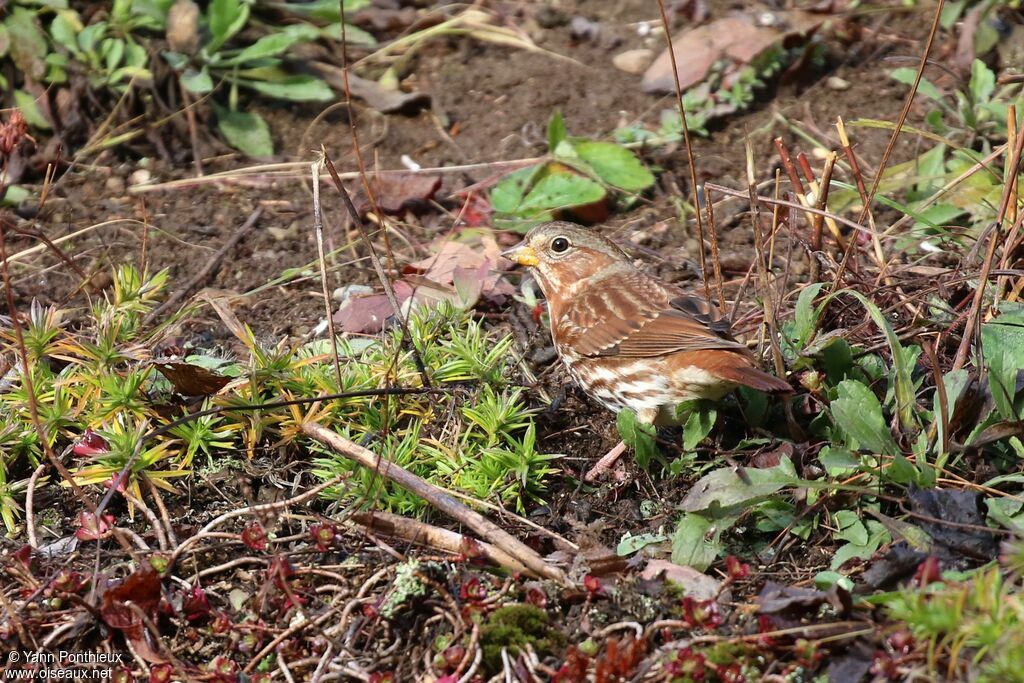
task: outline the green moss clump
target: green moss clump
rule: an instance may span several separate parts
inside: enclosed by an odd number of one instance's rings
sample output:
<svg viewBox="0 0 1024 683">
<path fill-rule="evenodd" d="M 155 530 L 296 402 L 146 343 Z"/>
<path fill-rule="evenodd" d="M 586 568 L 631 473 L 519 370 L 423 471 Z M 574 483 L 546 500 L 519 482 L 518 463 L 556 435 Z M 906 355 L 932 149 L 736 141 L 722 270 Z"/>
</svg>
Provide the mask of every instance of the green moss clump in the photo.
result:
<svg viewBox="0 0 1024 683">
<path fill-rule="evenodd" d="M 492 674 L 502 669 L 501 651 L 504 647 L 513 656 L 528 644 L 540 655 L 550 654 L 553 649 L 565 645 L 565 635 L 551 627 L 548 615 L 544 610 L 532 605 L 510 605 L 499 608 L 490 615 L 481 630 L 481 644 L 483 651 L 483 664 L 487 673 Z"/>
</svg>

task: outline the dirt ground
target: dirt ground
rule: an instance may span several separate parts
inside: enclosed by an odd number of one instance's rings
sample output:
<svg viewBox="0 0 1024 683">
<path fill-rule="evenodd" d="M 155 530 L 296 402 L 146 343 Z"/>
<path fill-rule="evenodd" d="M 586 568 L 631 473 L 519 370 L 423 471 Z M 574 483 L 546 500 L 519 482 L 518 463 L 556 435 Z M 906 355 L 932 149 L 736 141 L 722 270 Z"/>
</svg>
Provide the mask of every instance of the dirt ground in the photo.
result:
<svg viewBox="0 0 1024 683">
<path fill-rule="evenodd" d="M 316 271 L 308 167 L 314 146 L 322 141 L 341 172 L 356 170 L 347 123 L 339 109 L 321 118 L 322 106 L 294 106 L 265 109 L 282 161 L 304 162 L 287 177 L 264 175 L 136 193 L 128 190 L 141 171 L 160 183 L 196 176 L 191 163 L 165 159 L 143 146 L 107 153 L 62 175 L 36 224 L 53 240 L 97 224 L 106 224 L 60 245 L 83 270 L 99 279 L 82 290 L 80 278 L 49 253 L 14 274 L 19 306 L 32 300 L 79 307 L 102 290 L 102 272 L 123 260 L 146 261 L 150 269 L 169 268 L 173 287 L 195 275 L 258 206 L 264 209 L 253 231 L 231 250 L 206 285 L 240 294 L 234 313 L 265 339 L 306 336 L 325 316 Z M 623 123 L 655 124 L 674 98 L 642 93 L 639 77 L 614 68 L 611 58 L 625 50 L 652 46 L 660 52 L 660 36 L 641 36 L 638 24 L 658 25 L 657 5 L 647 0 L 572 0 L 509 5 L 504 9 L 545 49 L 576 61 L 465 39 L 439 40 L 422 49 L 406 67 L 403 86 L 431 94 L 432 109 L 413 116 L 385 116 L 356 105 L 356 125 L 366 164 L 383 169 L 401 168 L 405 156 L 424 167 L 479 165 L 463 173 L 446 175 L 439 197 L 448 209 L 458 209 L 445 196 L 493 174 L 484 164 L 537 156 L 545 151 L 545 125 L 553 112 L 562 111 L 570 134 L 603 139 Z M 712 124 L 710 136 L 695 138 L 693 154 L 699 180 L 744 189 L 744 138 L 751 136 L 758 179 L 772 179 L 779 163 L 772 139 L 780 136 L 792 150 L 806 151 L 817 167 L 821 162 L 805 135 L 836 149 L 835 117 L 896 120 L 907 90 L 885 74 L 897 66 L 915 65 L 927 34 L 931 8 L 922 6 L 857 17 L 858 39 L 831 47 L 823 66 L 768 85 L 753 108 Z M 583 544 L 587 539 L 613 546 L 623 531 L 644 532 L 668 526 L 681 490 L 668 489 L 637 470 L 634 482 L 593 491 L 567 486 L 552 493 L 548 505 L 532 511 L 531 520 Z M 633 243 L 662 276 L 698 287 L 697 239 L 679 219 L 679 203 L 690 198 L 686 149 L 676 145 L 645 153 L 645 160 L 664 169 L 655 190 L 632 210 L 613 216 L 602 229 Z M 553 407 L 535 404 L 543 412 L 541 450 L 567 454 L 561 465 L 577 476 L 618 440 L 613 416 L 595 407 L 569 386 L 560 368 L 551 368 L 551 355 L 534 364 L 543 388 L 558 399 Z M 736 286 L 748 270 L 753 256 L 751 228 L 742 204 L 726 204 L 717 220 L 726 279 Z M 809 576 L 829 564 L 823 550 L 789 547 L 765 560 L 761 575 Z M 181 334 L 207 347 L 230 344 L 231 335 L 211 311 L 205 309 L 182 324 Z M 359 251 L 340 255 L 331 276 L 331 288 L 377 282 Z M 325 183 L 324 192 L 328 245 L 342 245 L 348 238 L 339 200 Z M 436 213 L 402 225 L 419 245 L 447 231 L 451 217 Z M 851 127 L 861 160 L 878 160 L 888 140 L 888 131 Z M 253 163 L 202 140 L 205 173 L 234 170 Z M 596 37 L 573 37 L 573 17 L 583 17 L 598 26 Z M 909 135 L 895 148 L 894 163 L 909 159 L 916 147 Z M 609 606 L 608 621 L 635 616 L 639 606 Z M 309 272 L 277 286 L 268 282 L 301 267 Z M 658 516 L 641 515 L 644 500 L 657 500 Z M 724 14 L 742 3 L 710 3 L 714 14 Z M 529 341 L 539 349 L 550 344 L 543 329 Z M 423 255 L 405 247 L 397 256 L 412 262 Z M 7 246 L 14 253 L 33 244 L 28 239 Z"/>
</svg>

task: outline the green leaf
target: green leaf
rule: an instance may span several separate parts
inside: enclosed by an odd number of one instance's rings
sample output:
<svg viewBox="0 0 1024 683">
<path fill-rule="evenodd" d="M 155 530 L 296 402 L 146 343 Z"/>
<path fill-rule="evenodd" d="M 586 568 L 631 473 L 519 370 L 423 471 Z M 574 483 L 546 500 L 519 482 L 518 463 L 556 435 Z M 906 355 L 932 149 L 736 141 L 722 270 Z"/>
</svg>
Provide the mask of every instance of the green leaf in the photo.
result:
<svg viewBox="0 0 1024 683">
<path fill-rule="evenodd" d="M 975 59 L 972 64 L 969 88 L 973 101 L 976 104 L 987 102 L 991 97 L 995 89 L 996 81 L 995 74 L 980 59 Z"/>
<path fill-rule="evenodd" d="M 898 454 L 899 450 L 885 422 L 880 402 L 870 388 L 855 380 L 844 380 L 837 386 L 838 398 L 832 401 L 830 408 L 834 421 L 851 443 L 850 447 L 859 447 L 876 454 Z"/>
<path fill-rule="evenodd" d="M 313 101 L 329 101 L 335 98 L 335 94 L 323 80 L 310 75 L 291 75 L 275 81 L 261 81 L 238 78 L 237 83 L 273 98 L 300 102 Z"/>
<path fill-rule="evenodd" d="M 706 438 L 713 428 L 717 418 L 717 412 L 712 406 L 701 403 L 697 405 L 690 411 L 683 429 L 683 448 L 687 451 L 692 451 Z"/>
<path fill-rule="evenodd" d="M 197 71 L 192 68 L 187 68 L 181 75 L 180 79 L 183 86 L 192 93 L 199 94 L 205 94 L 211 92 L 214 88 L 214 84 L 207 67 L 203 66 L 201 70 Z"/>
<path fill-rule="evenodd" d="M 743 473 L 732 467 L 721 468 L 711 472 L 700 479 L 686 495 L 680 505 L 681 510 L 691 512 L 698 512 L 714 508 L 728 509 L 740 506 L 747 506 L 754 502 L 767 497 L 787 486 L 796 485 L 799 481 L 792 463 L 788 457 L 783 456 L 778 465 L 770 468 L 744 468 Z"/>
<path fill-rule="evenodd" d="M 14 101 L 15 105 L 22 113 L 27 123 L 33 127 L 44 130 L 48 130 L 52 127 L 49 122 L 45 117 L 40 109 L 36 100 L 32 95 L 17 88 L 14 92 Z"/>
<path fill-rule="evenodd" d="M 982 347 L 985 365 L 988 372 L 991 392 L 997 411 L 1004 419 L 1015 420 L 1022 416 L 1018 415 L 1014 405 L 1016 394 L 1017 379 L 1020 369 L 1024 367 L 1024 305 L 1013 303 L 1003 303 L 1001 307 L 1001 315 L 982 325 L 981 330 Z"/>
<path fill-rule="evenodd" d="M 554 152 L 558 146 L 566 137 L 566 128 L 564 119 L 560 111 L 556 111 L 552 116 L 548 124 L 547 130 L 548 148 L 548 152 Z"/>
<path fill-rule="evenodd" d="M 10 40 L 10 34 L 5 23 L 0 23 L 0 58 L 6 56 L 10 48 L 11 41 Z"/>
<path fill-rule="evenodd" d="M 189 60 L 188 56 L 180 53 L 165 50 L 161 53 L 164 59 L 173 70 L 180 71 L 188 66 Z"/>
<path fill-rule="evenodd" d="M 647 533 L 632 535 L 628 532 L 626 532 L 616 547 L 616 554 L 620 556 L 626 556 L 634 553 L 649 545 L 661 543 L 668 540 L 668 536 L 663 534 Z"/>
<path fill-rule="evenodd" d="M 537 174 L 544 168 L 541 164 L 516 170 L 504 176 L 490 191 L 490 199 L 492 207 L 497 213 L 512 214 L 517 211 L 522 200 Z"/>
<path fill-rule="evenodd" d="M 836 551 L 830 564 L 831 570 L 836 570 L 852 558 L 867 559 L 871 558 L 881 545 L 891 541 L 890 535 L 880 523 L 873 521 L 867 521 L 866 526 L 868 537 L 866 542 L 862 544 L 848 543 L 841 547 Z"/>
<path fill-rule="evenodd" d="M 606 195 L 604 188 L 593 180 L 571 173 L 548 173 L 537 181 L 523 199 L 515 213 L 527 215 L 542 211 L 590 204 L 602 200 Z"/>
<path fill-rule="evenodd" d="M 339 22 L 341 17 L 339 0 L 312 0 L 308 2 L 266 2 L 268 6 L 299 16 L 326 23 L 333 22 Z M 371 0 L 344 0 L 344 8 L 347 15 L 369 5 Z"/>
<path fill-rule="evenodd" d="M 797 348 L 802 350 L 810 340 L 811 335 L 817 327 L 817 322 L 822 310 L 814 308 L 813 302 L 825 284 L 820 282 L 811 284 L 802 288 L 795 307 L 795 323 L 794 334 Z"/>
<path fill-rule="evenodd" d="M 839 290 L 828 297 L 820 306 L 825 307 L 834 297 L 844 294 L 854 297 L 863 305 L 874 322 L 883 332 L 889 345 L 893 360 L 893 391 L 896 401 L 896 409 L 901 424 L 907 431 L 916 431 L 919 426 L 916 410 L 916 388 L 912 378 L 915 356 L 904 348 L 888 320 L 875 303 L 859 292 L 851 290 Z"/>
<path fill-rule="evenodd" d="M 603 182 L 628 192 L 639 192 L 652 186 L 656 180 L 653 175 L 632 152 L 614 143 L 594 141 L 579 141 L 572 144 L 579 157 L 589 165 Z"/>
<path fill-rule="evenodd" d="M 14 7 L 10 14 L 5 21 L 10 41 L 9 53 L 17 69 L 32 79 L 37 80 L 41 79 L 45 72 L 45 58 L 47 51 L 47 44 L 46 39 L 36 20 L 35 12 L 21 7 Z"/>
<path fill-rule="evenodd" d="M 927 79 L 922 77 L 919 84 L 917 92 L 931 99 L 944 104 L 943 99 L 943 95 L 937 87 Z M 916 70 L 906 67 L 891 70 L 889 74 L 896 81 L 909 86 L 913 86 L 916 76 Z"/>
<path fill-rule="evenodd" d="M 245 63 L 264 58 L 277 56 L 284 52 L 296 42 L 316 40 L 317 35 L 314 29 L 312 37 L 299 31 L 291 30 L 286 30 L 261 37 L 254 43 L 248 46 L 235 56 L 224 60 L 222 64 L 226 66 L 240 65 Z"/>
<path fill-rule="evenodd" d="M 635 412 L 626 408 L 617 414 L 616 424 L 620 437 L 625 444 L 633 450 L 636 464 L 646 470 L 651 460 L 658 453 L 655 438 L 656 432 L 653 426 L 638 422 Z"/>
<path fill-rule="evenodd" d="M 77 35 L 84 27 L 77 12 L 70 10 L 60 10 L 50 24 L 50 34 L 54 42 L 74 54 L 79 54 Z"/>
<path fill-rule="evenodd" d="M 854 453 L 844 448 L 829 445 L 823 447 L 818 455 L 818 459 L 830 478 L 847 478 L 861 468 L 861 460 Z"/>
<path fill-rule="evenodd" d="M 247 112 L 231 111 L 214 103 L 214 107 L 217 117 L 218 129 L 231 146 L 252 157 L 259 158 L 269 157 L 273 155 L 273 143 L 267 123 L 256 112 Z"/>
<path fill-rule="evenodd" d="M 212 35 L 210 41 L 204 48 L 210 53 L 216 53 L 224 43 L 239 31 L 248 21 L 250 10 L 249 5 L 245 4 L 239 0 L 212 0 L 207 11 L 207 21 Z"/>
<path fill-rule="evenodd" d="M 704 572 L 724 550 L 720 535 L 735 523 L 738 517 L 714 520 L 688 511 L 680 520 L 672 539 L 672 563 L 691 567 L 697 571 Z"/>
</svg>

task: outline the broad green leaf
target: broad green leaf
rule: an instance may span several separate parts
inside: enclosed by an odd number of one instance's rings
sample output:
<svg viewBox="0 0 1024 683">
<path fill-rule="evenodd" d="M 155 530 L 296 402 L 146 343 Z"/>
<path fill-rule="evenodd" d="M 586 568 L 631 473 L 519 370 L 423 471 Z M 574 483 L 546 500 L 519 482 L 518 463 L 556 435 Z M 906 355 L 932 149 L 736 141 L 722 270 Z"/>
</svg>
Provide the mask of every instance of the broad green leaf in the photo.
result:
<svg viewBox="0 0 1024 683">
<path fill-rule="evenodd" d="M 235 56 L 225 60 L 221 63 L 226 66 L 240 65 L 252 61 L 263 58 L 276 56 L 281 54 L 294 44 L 301 41 L 314 41 L 318 36 L 318 31 L 306 25 L 299 24 L 297 30 L 290 27 L 285 30 L 268 35 L 262 37 Z"/>
<path fill-rule="evenodd" d="M 492 207 L 498 213 L 512 214 L 516 212 L 535 176 L 540 172 L 543 167 L 539 165 L 520 169 L 506 175 L 490 190 L 490 199 Z"/>
<path fill-rule="evenodd" d="M 818 459 L 830 478 L 838 479 L 849 477 L 860 469 L 862 464 L 860 458 L 851 451 L 844 448 L 828 445 L 822 448 L 818 455 Z"/>
<path fill-rule="evenodd" d="M 689 511 L 681 517 L 673 536 L 671 561 L 677 564 L 691 567 L 698 571 L 703 572 L 715 561 L 723 549 L 720 535 L 735 523 L 736 517 L 714 520 Z"/>
<path fill-rule="evenodd" d="M 624 443 L 634 451 L 634 457 L 637 465 L 644 469 L 648 468 L 650 462 L 657 453 L 657 447 L 655 439 L 656 432 L 653 426 L 638 422 L 636 415 L 631 409 L 621 410 L 617 415 L 616 424 L 620 437 Z"/>
<path fill-rule="evenodd" d="M 321 79 L 308 75 L 291 75 L 276 81 L 265 81 L 251 80 L 239 78 L 237 83 L 273 98 L 300 102 L 311 101 L 330 101 L 336 97 L 330 87 Z"/>
<path fill-rule="evenodd" d="M 821 313 L 821 309 L 814 309 L 814 301 L 825 284 L 820 282 L 808 285 L 802 288 L 795 307 L 795 322 L 794 335 L 797 348 L 801 350 L 810 341 L 810 337 L 816 328 L 818 319 Z"/>
<path fill-rule="evenodd" d="M 922 77 L 918 86 L 918 93 L 938 102 L 943 102 L 943 94 L 936 86 L 927 79 Z M 916 70 L 906 67 L 902 67 L 890 71 L 889 75 L 896 81 L 909 86 L 913 86 L 916 76 Z"/>
<path fill-rule="evenodd" d="M 0 58 L 6 56 L 10 48 L 10 35 L 5 23 L 0 23 Z"/>
<path fill-rule="evenodd" d="M 347 44 L 369 47 L 376 47 L 379 43 L 374 36 L 368 32 L 356 26 L 349 24 L 345 24 L 344 38 Z M 340 22 L 328 25 L 321 30 L 321 36 L 328 39 L 338 41 L 342 41 L 342 26 Z"/>
<path fill-rule="evenodd" d="M 250 10 L 249 5 L 244 3 L 240 0 L 212 0 L 207 10 L 207 20 L 211 34 L 211 40 L 205 47 L 206 51 L 212 54 L 218 52 L 225 42 L 237 33 L 248 21 Z"/>
<path fill-rule="evenodd" d="M 687 451 L 692 451 L 706 438 L 713 428 L 717 418 L 717 412 L 711 405 L 699 404 L 690 411 L 683 429 L 683 448 Z"/>
<path fill-rule="evenodd" d="M 602 200 L 606 195 L 604 188 L 592 180 L 572 173 L 549 173 L 538 180 L 524 197 L 516 213 L 527 215 L 535 212 L 590 204 Z"/>
<path fill-rule="evenodd" d="M 170 65 L 172 69 L 179 71 L 187 67 L 189 60 L 188 56 L 172 51 L 162 51 L 162 55 L 165 61 Z"/>
<path fill-rule="evenodd" d="M 628 192 L 639 192 L 653 186 L 655 179 L 653 175 L 632 152 L 614 143 L 595 141 L 579 141 L 572 144 L 579 157 L 589 165 L 603 182 Z"/>
<path fill-rule="evenodd" d="M 995 74 L 980 59 L 975 59 L 972 64 L 969 87 L 972 99 L 975 104 L 987 102 L 991 97 L 995 89 L 996 81 Z"/>
<path fill-rule="evenodd" d="M 848 543 L 842 546 L 836 551 L 830 564 L 832 570 L 838 569 L 849 560 L 854 558 L 865 559 L 870 559 L 882 544 L 890 542 L 891 538 L 887 530 L 879 522 L 869 521 L 865 524 L 868 535 L 867 541 L 862 544 Z"/>
<path fill-rule="evenodd" d="M 669 537 L 663 534 L 647 533 L 632 535 L 627 531 L 616 547 L 616 554 L 620 556 L 626 556 L 634 553 L 649 545 L 661 543 L 668 540 Z"/>
<path fill-rule="evenodd" d="M 77 12 L 70 10 L 60 10 L 50 24 L 50 35 L 55 43 L 74 54 L 79 54 L 77 35 L 84 27 Z"/>
<path fill-rule="evenodd" d="M 912 376 L 915 357 L 904 348 L 888 320 L 875 303 L 859 292 L 852 290 L 839 290 L 828 297 L 821 305 L 821 311 L 834 297 L 844 294 L 854 297 L 863 305 L 872 319 L 885 335 L 892 355 L 893 365 L 893 390 L 896 401 L 897 414 L 904 429 L 916 432 L 919 426 L 916 410 L 916 390 Z"/>
<path fill-rule="evenodd" d="M 181 75 L 180 79 L 183 86 L 192 93 L 199 94 L 205 94 L 211 92 L 214 88 L 214 84 L 207 67 L 205 66 L 199 71 L 188 67 Z"/>
<path fill-rule="evenodd" d="M 1013 420 L 1020 418 L 1014 406 L 1018 374 L 1024 365 L 1024 305 L 1017 303 L 1003 303 L 1001 307 L 1001 315 L 982 325 L 981 330 L 982 347 L 985 366 L 988 372 L 991 393 L 998 412 L 1004 419 Z"/>
<path fill-rule="evenodd" d="M 794 467 L 788 457 L 783 456 L 779 464 L 770 468 L 744 468 L 743 473 L 732 467 L 721 468 L 711 472 L 700 479 L 686 495 L 680 505 L 680 509 L 690 512 L 698 512 L 715 508 L 728 510 L 737 506 L 745 506 L 776 493 L 784 487 L 797 484 L 798 480 Z"/>
<path fill-rule="evenodd" d="M 865 545 L 868 541 L 868 530 L 855 511 L 849 510 L 840 510 L 834 513 L 835 523 L 839 530 L 832 535 L 837 539 L 843 540 L 856 545 Z"/>
<path fill-rule="evenodd" d="M 35 12 L 24 8 L 15 6 L 4 22 L 7 30 L 10 41 L 9 53 L 14 64 L 21 72 L 35 80 L 41 79 L 45 72 L 45 57 L 47 53 L 47 44 L 46 39 L 36 20 Z"/>
<path fill-rule="evenodd" d="M 22 113 L 27 123 L 31 126 L 39 129 L 48 130 L 52 127 L 49 122 L 45 117 L 40 109 L 36 100 L 32 95 L 17 88 L 14 92 L 14 101 L 15 105 Z"/>
<path fill-rule="evenodd" d="M 273 155 L 273 144 L 268 125 L 256 112 L 248 112 L 232 111 L 214 104 L 214 108 L 217 116 L 218 129 L 231 146 L 252 157 L 259 158 L 269 157 Z"/>
<path fill-rule="evenodd" d="M 899 450 L 886 425 L 880 402 L 870 388 L 855 380 L 844 380 L 837 386 L 838 398 L 832 401 L 830 408 L 835 423 L 855 446 L 877 454 L 898 454 Z"/>
<path fill-rule="evenodd" d="M 10 185 L 5 188 L 0 199 L 0 205 L 11 206 L 18 206 L 32 195 L 26 188 L 16 185 Z"/>
<path fill-rule="evenodd" d="M 341 17 L 339 0 L 312 0 L 308 2 L 267 2 L 267 6 L 302 17 L 327 23 L 332 22 L 339 22 Z M 370 0 L 344 0 L 344 7 L 346 14 L 356 11 L 370 4 Z"/>
<path fill-rule="evenodd" d="M 552 116 L 548 124 L 547 130 L 548 148 L 548 152 L 554 152 L 558 146 L 566 137 L 566 128 L 564 119 L 560 111 L 556 111 Z"/>
</svg>

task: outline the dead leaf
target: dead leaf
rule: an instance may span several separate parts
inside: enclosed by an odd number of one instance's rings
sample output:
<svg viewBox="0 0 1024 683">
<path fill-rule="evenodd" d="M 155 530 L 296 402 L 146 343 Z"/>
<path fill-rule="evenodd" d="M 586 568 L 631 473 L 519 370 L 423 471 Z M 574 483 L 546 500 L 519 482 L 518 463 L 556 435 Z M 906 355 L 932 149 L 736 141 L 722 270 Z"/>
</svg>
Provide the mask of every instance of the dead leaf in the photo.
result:
<svg viewBox="0 0 1024 683">
<path fill-rule="evenodd" d="M 109 589 L 103 594 L 100 614 L 108 626 L 121 631 L 139 655 L 152 662 L 164 661 L 150 646 L 146 637 L 146 628 L 140 612 L 155 621 L 161 596 L 161 580 L 158 573 L 150 567 L 144 567 L 131 574 L 119 585 Z"/>
<path fill-rule="evenodd" d="M 350 72 L 348 76 L 348 88 L 352 96 L 363 100 L 367 105 L 384 114 L 395 114 L 412 115 L 431 106 L 432 99 L 430 93 L 416 92 L 405 92 L 395 89 L 389 89 L 372 80 L 362 78 Z M 322 62 L 308 62 L 311 69 L 338 92 L 346 91 L 344 73 L 341 68 Z"/>
<path fill-rule="evenodd" d="M 433 255 L 408 265 L 404 271 L 418 273 L 428 279 L 441 285 L 454 287 L 465 286 L 468 278 L 473 277 L 478 278 L 481 296 L 490 297 L 513 294 L 515 290 L 502 276 L 498 264 L 505 263 L 500 254 L 500 248 L 491 234 L 484 232 L 466 231 L 460 235 L 437 242 L 431 247 L 436 251 Z M 460 237 L 474 239 L 473 242 L 458 239 Z"/>
<path fill-rule="evenodd" d="M 644 580 L 654 580 L 661 579 L 679 584 L 683 589 L 685 595 L 698 600 L 709 600 L 718 597 L 721 586 L 721 582 L 690 567 L 673 563 L 665 560 L 651 559 L 640 574 L 640 578 Z"/>
<path fill-rule="evenodd" d="M 384 174 L 370 174 L 367 179 L 374 196 L 374 202 L 383 213 L 391 215 L 401 215 L 408 211 L 415 213 L 423 213 L 429 206 L 429 202 L 440 187 L 442 181 L 440 176 L 417 173 L 392 172 Z M 372 209 L 373 205 L 367 200 L 364 187 L 360 184 L 354 202 L 360 213 L 364 213 Z"/>
<path fill-rule="evenodd" d="M 750 62 L 770 47 L 788 37 L 806 34 L 821 24 L 823 17 L 797 10 L 767 14 L 773 19 L 769 24 L 756 22 L 754 13 L 738 14 L 721 18 L 708 24 L 688 29 L 673 38 L 673 47 L 676 55 L 680 89 L 685 90 L 703 81 L 717 62 L 724 59 L 730 63 L 725 76 Z M 671 56 L 667 48 L 647 70 L 642 81 L 642 89 L 649 93 L 670 93 L 675 91 Z M 757 13 L 758 20 L 766 13 Z"/>
<path fill-rule="evenodd" d="M 339 331 L 343 332 L 361 334 L 374 334 L 383 330 L 388 319 L 394 315 L 393 308 L 385 293 L 362 296 L 351 296 L 334 315 L 334 321 L 339 327 Z M 404 281 L 394 281 L 392 285 L 397 300 L 400 305 L 412 296 L 413 287 Z"/>
</svg>

